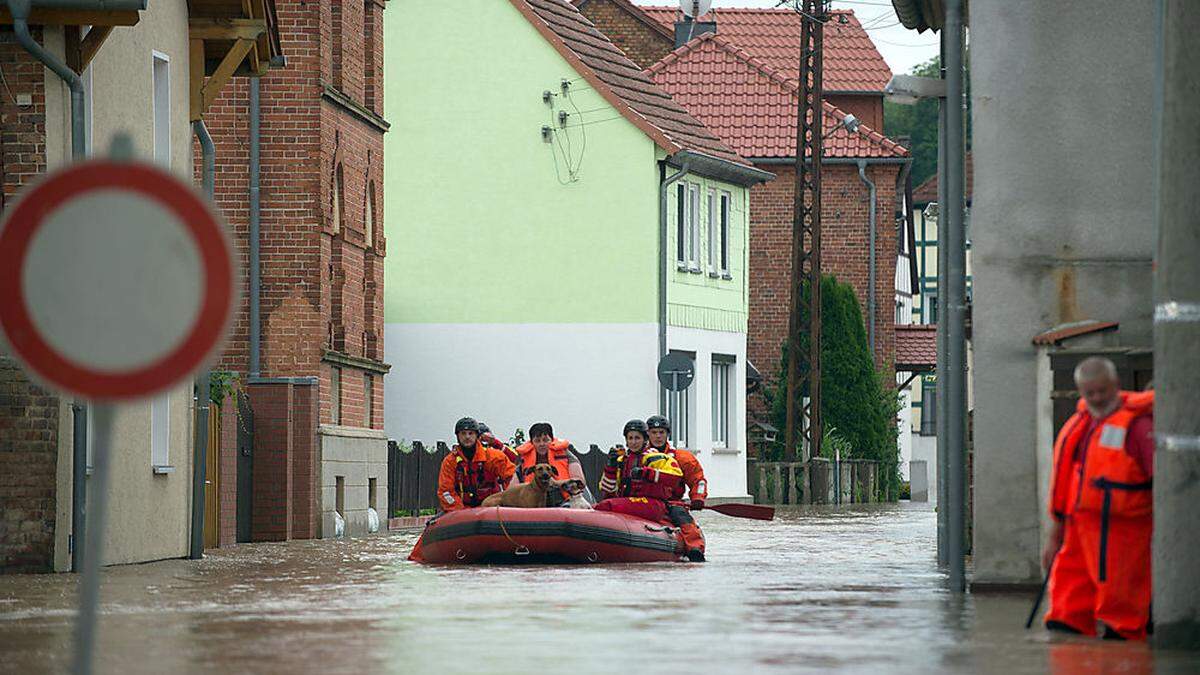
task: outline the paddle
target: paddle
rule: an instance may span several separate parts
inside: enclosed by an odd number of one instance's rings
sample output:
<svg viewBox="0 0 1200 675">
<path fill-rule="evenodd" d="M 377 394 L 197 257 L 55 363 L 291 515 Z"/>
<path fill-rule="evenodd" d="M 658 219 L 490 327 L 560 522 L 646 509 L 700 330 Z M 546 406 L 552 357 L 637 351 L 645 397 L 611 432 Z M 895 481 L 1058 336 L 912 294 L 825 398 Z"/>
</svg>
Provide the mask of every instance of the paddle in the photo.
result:
<svg viewBox="0 0 1200 675">
<path fill-rule="evenodd" d="M 1030 629 L 1037 615 L 1045 595 L 1050 577 L 1050 571 L 1053 567 L 1054 562 L 1057 556 L 1057 551 L 1050 562 L 1050 567 L 1047 571 L 1039 591 L 1025 625 L 1025 629 Z"/>
<path fill-rule="evenodd" d="M 773 507 L 753 504 L 733 503 L 706 505 L 705 509 L 717 512 L 728 516 L 761 520 L 773 520 L 775 510 Z"/>
</svg>

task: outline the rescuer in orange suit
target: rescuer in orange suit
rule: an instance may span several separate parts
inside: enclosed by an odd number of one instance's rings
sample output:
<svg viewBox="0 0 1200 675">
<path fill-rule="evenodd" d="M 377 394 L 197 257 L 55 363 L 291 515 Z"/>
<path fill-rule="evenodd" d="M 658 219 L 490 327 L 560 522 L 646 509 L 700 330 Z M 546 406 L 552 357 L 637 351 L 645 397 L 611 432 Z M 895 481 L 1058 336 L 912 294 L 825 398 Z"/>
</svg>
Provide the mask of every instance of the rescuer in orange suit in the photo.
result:
<svg viewBox="0 0 1200 675">
<path fill-rule="evenodd" d="M 1110 360 L 1094 356 L 1081 362 L 1073 374 L 1080 396 L 1076 412 L 1063 426 L 1055 443 L 1050 501 L 1053 524 L 1043 552 L 1043 566 L 1048 569 L 1050 606 L 1044 621 L 1047 628 L 1115 639 L 1145 639 L 1150 621 L 1151 585 L 1152 487 L 1154 442 L 1152 433 L 1154 392 L 1121 392 L 1115 367 Z"/>
<path fill-rule="evenodd" d="M 441 510 L 450 511 L 479 506 L 485 498 L 504 489 L 515 473 L 515 466 L 502 451 L 479 443 L 479 425 L 473 418 L 465 417 L 456 422 L 455 432 L 458 442 L 442 462 L 438 482 L 438 497 Z"/>
<path fill-rule="evenodd" d="M 685 506 L 681 489 L 672 501 L 672 505 L 678 508 L 672 510 L 674 523 L 680 527 L 689 551 L 698 550 L 702 560 L 705 547 L 705 540 L 702 532 L 688 511 L 688 507 L 693 511 L 703 510 L 707 496 L 707 484 L 702 466 L 694 454 L 684 448 L 673 448 L 668 441 L 671 428 L 669 419 L 661 415 L 653 415 L 646 420 L 651 448 L 674 456 L 683 470 L 683 476 L 688 492 L 688 501 Z"/>
<path fill-rule="evenodd" d="M 633 515 L 658 522 L 671 523 L 680 529 L 684 552 L 691 561 L 704 561 L 704 539 L 688 510 L 681 501 L 686 487 L 685 471 L 679 461 L 677 452 L 668 447 L 656 449 L 650 445 L 652 431 L 643 420 L 632 420 L 625 425 L 624 434 L 628 447 L 619 446 L 612 449 L 600 483 L 601 502 L 596 505 L 596 510 L 609 510 Z"/>
<path fill-rule="evenodd" d="M 478 441 L 482 444 L 501 451 L 513 464 L 519 468 L 520 464 L 520 457 L 516 450 L 501 441 L 493 435 L 488 425 L 481 421 L 477 421 L 478 431 Z"/>
</svg>

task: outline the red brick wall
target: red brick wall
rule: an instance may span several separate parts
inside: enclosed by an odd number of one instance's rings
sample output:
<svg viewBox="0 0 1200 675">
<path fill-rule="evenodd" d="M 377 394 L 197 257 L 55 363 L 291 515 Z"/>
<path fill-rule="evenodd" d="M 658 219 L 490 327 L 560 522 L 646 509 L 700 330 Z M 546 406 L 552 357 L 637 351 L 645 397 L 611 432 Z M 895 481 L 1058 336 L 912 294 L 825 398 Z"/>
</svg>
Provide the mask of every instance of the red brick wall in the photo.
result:
<svg viewBox="0 0 1200 675">
<path fill-rule="evenodd" d="M 227 397 L 220 408 L 220 429 L 218 469 L 219 473 L 220 507 L 218 530 L 218 546 L 227 546 L 236 543 L 236 524 L 238 449 L 237 444 L 239 419 L 235 399 Z"/>
<path fill-rule="evenodd" d="M 56 475 L 58 446 L 59 402 L 57 397 L 31 383 L 14 361 L 0 353 L 0 573 L 50 572 L 53 568 L 56 515 Z M 3 72 L 5 88 L 0 97 L 0 214 L 22 188 L 46 171 L 44 68 L 17 43 L 11 28 L 5 26 L 0 32 L 0 68 Z M 18 107 L 15 98 L 29 94 L 32 104 Z M 41 40 L 41 29 L 35 26 L 31 31 L 35 39 Z"/>
<path fill-rule="evenodd" d="M 651 28 L 621 7 L 621 0 L 588 0 L 581 8 L 581 13 L 586 17 L 636 64 L 645 70 L 671 52 L 674 47 L 674 37 L 667 37 Z"/>
<path fill-rule="evenodd" d="M 316 411 L 310 419 L 299 413 L 286 421 L 293 436 L 288 456 L 292 486 L 284 494 L 305 503 L 290 503 L 288 519 L 293 536 L 316 536 L 317 424 L 333 422 L 327 350 L 378 361 L 383 331 L 383 131 L 368 117 L 382 113 L 383 3 L 378 0 L 276 0 L 286 68 L 274 68 L 260 80 L 261 126 L 261 374 L 265 377 L 317 377 L 319 384 L 311 399 Z M 231 83 L 204 116 L 217 148 L 216 200 L 233 233 L 243 265 L 248 265 L 249 178 L 248 173 L 248 84 L 241 78 Z M 244 374 L 248 371 L 248 284 L 243 274 L 243 300 L 219 367 Z M 365 426 L 363 370 L 343 365 L 343 425 Z M 368 192 L 374 190 L 373 233 L 367 242 L 365 228 Z M 333 190 L 340 171 L 340 226 L 335 230 Z M 377 378 L 374 397 L 377 423 L 382 421 L 382 382 Z M 255 512 L 258 519 L 259 474 L 255 475 Z M 265 438 L 258 430 L 256 417 L 256 454 Z M 198 181 L 200 153 L 196 148 Z"/>
<path fill-rule="evenodd" d="M 31 383 L 13 360 L 0 354 L 0 573 L 50 572 L 53 568 L 56 515 L 56 472 L 58 447 L 59 401 L 57 397 Z"/>
<path fill-rule="evenodd" d="M 19 45 L 10 27 L 4 27 L 0 32 L 0 64 L 7 87 L 0 98 L 0 209 L 14 197 L 21 187 L 46 171 L 44 68 Z M 28 106 L 17 106 L 14 98 L 23 94 L 31 95 L 32 104 Z M 31 31 L 35 39 L 40 39 L 41 29 L 34 26 Z"/>
<path fill-rule="evenodd" d="M 843 95 L 831 94 L 824 97 L 826 101 L 847 113 L 852 113 L 865 125 L 878 132 L 883 133 L 883 101 L 882 94 L 876 95 Z"/>
<path fill-rule="evenodd" d="M 317 452 L 317 412 L 315 387 L 311 385 L 291 385 L 292 425 L 292 538 L 300 539 L 315 538 L 318 534 L 317 491 L 319 487 L 319 458 Z"/>
<path fill-rule="evenodd" d="M 795 171 L 788 165 L 771 165 L 760 167 L 777 174 L 776 180 L 751 189 L 750 299 L 748 357 L 772 383 L 778 374 L 782 344 L 787 336 L 790 301 L 789 282 Z M 823 173 L 822 271 L 852 285 L 858 296 L 865 316 L 867 311 L 869 212 L 868 189 L 861 183 L 854 165 L 824 165 Z M 893 201 L 898 167 L 891 165 L 868 165 L 867 173 L 877 188 L 876 237 L 876 364 L 890 366 L 894 361 L 894 312 L 896 248 Z"/>
</svg>

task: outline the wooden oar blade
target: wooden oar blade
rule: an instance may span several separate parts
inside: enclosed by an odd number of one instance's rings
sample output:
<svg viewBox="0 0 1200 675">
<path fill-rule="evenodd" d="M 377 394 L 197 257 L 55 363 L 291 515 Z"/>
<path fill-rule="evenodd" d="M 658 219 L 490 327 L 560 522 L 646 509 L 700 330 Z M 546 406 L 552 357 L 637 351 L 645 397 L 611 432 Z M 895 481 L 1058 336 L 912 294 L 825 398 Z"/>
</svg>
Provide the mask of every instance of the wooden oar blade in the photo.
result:
<svg viewBox="0 0 1200 675">
<path fill-rule="evenodd" d="M 773 520 L 775 511 L 774 507 L 754 504 L 732 503 L 705 506 L 706 508 L 729 516 L 736 517 L 763 520 Z"/>
</svg>

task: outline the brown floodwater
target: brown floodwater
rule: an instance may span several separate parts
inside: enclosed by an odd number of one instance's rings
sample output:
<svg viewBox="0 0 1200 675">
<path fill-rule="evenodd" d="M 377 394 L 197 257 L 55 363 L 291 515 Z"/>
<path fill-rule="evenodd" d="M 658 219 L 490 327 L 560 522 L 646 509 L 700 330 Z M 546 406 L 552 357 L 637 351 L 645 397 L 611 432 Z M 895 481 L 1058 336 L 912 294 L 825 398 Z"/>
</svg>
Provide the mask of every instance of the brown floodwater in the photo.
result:
<svg viewBox="0 0 1200 675">
<path fill-rule="evenodd" d="M 1055 637 L 1022 627 L 1032 597 L 1017 595 L 973 595 L 961 600 L 945 590 L 945 576 L 934 565 L 935 516 L 928 508 L 905 504 L 787 511 L 772 522 L 739 520 L 701 512 L 711 559 L 705 564 L 449 567 L 415 565 L 405 559 L 417 535 L 395 534 L 356 539 L 244 545 L 211 552 L 203 561 L 176 560 L 108 568 L 104 575 L 98 649 L 99 673 L 611 673 L 741 673 L 745 672 L 946 673 L 1200 673 L 1200 655 L 1152 652 L 1144 645 Z M 0 672 L 63 672 L 69 665 L 77 577 L 64 575 L 0 576 Z"/>
</svg>

